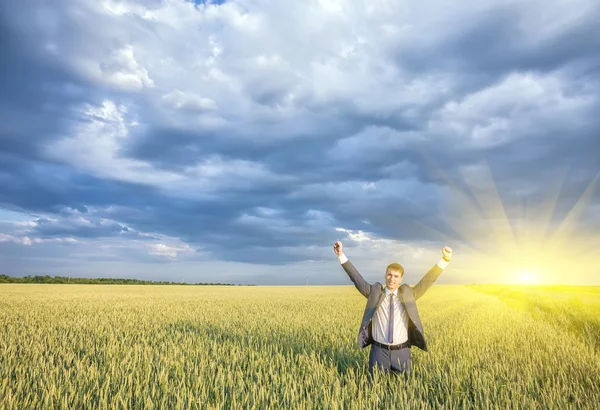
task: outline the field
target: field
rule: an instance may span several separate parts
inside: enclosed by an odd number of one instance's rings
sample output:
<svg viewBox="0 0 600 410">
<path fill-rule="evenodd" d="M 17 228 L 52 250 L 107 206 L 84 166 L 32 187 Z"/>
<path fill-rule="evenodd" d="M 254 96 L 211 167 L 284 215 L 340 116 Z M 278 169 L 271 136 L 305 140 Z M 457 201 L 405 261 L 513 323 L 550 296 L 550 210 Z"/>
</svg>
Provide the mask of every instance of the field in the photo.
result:
<svg viewBox="0 0 600 410">
<path fill-rule="evenodd" d="M 414 375 L 408 380 L 367 375 L 368 350 L 357 347 L 356 336 L 365 300 L 353 287 L 230 287 L 0 284 L 0 409 L 50 408 L 200 408 L 353 409 L 376 408 L 489 408 L 512 409 L 539 408 L 595 408 L 600 402 L 600 288 L 528 288 L 493 286 L 433 286 L 418 303 L 430 352 L 412 349 Z"/>
</svg>

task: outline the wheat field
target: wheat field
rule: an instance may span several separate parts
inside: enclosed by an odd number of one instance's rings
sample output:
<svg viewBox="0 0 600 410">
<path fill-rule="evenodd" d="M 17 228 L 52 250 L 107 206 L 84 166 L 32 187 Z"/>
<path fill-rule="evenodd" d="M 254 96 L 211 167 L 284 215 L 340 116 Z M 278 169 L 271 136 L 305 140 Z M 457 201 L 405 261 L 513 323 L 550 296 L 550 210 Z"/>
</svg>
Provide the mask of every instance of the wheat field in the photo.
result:
<svg viewBox="0 0 600 410">
<path fill-rule="evenodd" d="M 418 303 L 430 352 L 412 348 L 413 374 L 410 379 L 368 374 L 368 349 L 360 349 L 355 342 L 365 300 L 352 286 L 326 287 L 235 287 L 0 284 L 0 409 L 99 409 L 222 409 L 226 408 L 327 409 L 404 408 L 427 409 L 454 409 L 597 408 L 600 401 L 600 288 L 522 288 L 494 286 L 433 286 Z"/>
</svg>

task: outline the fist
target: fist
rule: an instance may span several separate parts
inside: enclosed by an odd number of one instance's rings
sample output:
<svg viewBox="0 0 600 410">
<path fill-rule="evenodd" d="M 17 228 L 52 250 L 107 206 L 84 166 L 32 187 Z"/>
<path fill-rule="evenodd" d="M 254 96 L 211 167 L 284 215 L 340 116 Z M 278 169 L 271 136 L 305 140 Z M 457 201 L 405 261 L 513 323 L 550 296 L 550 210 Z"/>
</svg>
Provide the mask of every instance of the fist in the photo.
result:
<svg viewBox="0 0 600 410">
<path fill-rule="evenodd" d="M 334 252 L 337 256 L 339 256 L 343 254 L 343 246 L 341 242 L 340 241 L 336 241 L 333 246 Z"/>
<path fill-rule="evenodd" d="M 442 258 L 448 261 L 451 259 L 452 254 L 452 250 L 450 247 L 446 246 L 442 249 Z"/>
</svg>

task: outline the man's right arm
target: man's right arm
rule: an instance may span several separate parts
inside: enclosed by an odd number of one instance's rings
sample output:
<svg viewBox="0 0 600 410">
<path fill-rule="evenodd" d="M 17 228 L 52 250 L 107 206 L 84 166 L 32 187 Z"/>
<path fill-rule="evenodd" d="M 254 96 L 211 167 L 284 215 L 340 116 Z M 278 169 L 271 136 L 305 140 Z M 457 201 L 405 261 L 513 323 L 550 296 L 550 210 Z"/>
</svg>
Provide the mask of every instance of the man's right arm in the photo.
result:
<svg viewBox="0 0 600 410">
<path fill-rule="evenodd" d="M 336 250 L 336 254 L 342 266 L 352 281 L 359 292 L 364 296 L 368 298 L 371 289 L 371 285 L 362 277 L 358 271 L 354 266 L 348 259 L 342 251 L 341 247 L 341 243 L 337 242 L 340 245 L 338 249 L 334 246 L 334 250 Z"/>
<path fill-rule="evenodd" d="M 420 280 L 418 284 L 413 287 L 411 287 L 413 291 L 415 299 L 416 300 L 423 296 L 426 291 L 430 288 L 442 272 L 448 265 L 452 254 L 452 249 L 446 245 L 442 250 L 442 257 L 433 268 L 431 268 L 425 276 Z"/>
</svg>

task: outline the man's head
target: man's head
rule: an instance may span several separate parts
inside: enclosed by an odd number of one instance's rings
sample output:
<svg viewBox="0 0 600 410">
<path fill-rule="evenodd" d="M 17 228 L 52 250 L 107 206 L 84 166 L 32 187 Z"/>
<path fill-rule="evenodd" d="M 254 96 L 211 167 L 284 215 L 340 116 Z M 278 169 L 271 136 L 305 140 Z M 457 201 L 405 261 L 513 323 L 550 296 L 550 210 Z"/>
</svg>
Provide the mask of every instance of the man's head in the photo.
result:
<svg viewBox="0 0 600 410">
<path fill-rule="evenodd" d="M 392 292 L 398 288 L 402 279 L 404 272 L 404 268 L 400 264 L 396 263 L 391 263 L 393 264 L 388 265 L 386 269 L 385 280 L 387 288 Z"/>
</svg>

